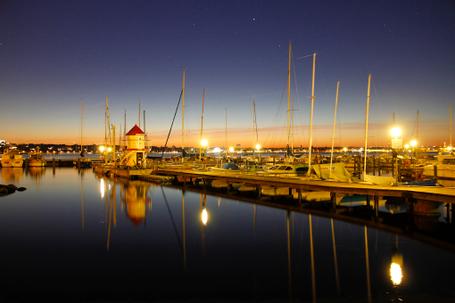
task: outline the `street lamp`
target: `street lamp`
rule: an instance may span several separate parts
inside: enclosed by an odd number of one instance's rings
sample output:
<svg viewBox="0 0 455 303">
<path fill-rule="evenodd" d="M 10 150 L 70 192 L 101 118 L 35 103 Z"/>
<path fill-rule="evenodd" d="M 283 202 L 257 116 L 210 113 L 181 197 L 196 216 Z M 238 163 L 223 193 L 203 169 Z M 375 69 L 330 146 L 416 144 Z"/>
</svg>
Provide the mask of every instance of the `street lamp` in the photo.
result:
<svg viewBox="0 0 455 303">
<path fill-rule="evenodd" d="M 398 160 L 396 150 L 398 149 L 402 149 L 402 131 L 401 127 L 397 126 L 393 126 L 390 130 L 391 141 L 392 155 L 392 160 L 394 165 L 392 173 L 397 179 L 397 181 L 399 177 L 398 174 Z"/>
<path fill-rule="evenodd" d="M 202 158 L 202 149 L 206 149 L 208 146 L 208 140 L 204 138 L 203 137 L 200 141 L 199 157 L 200 161 Z"/>
<path fill-rule="evenodd" d="M 255 149 L 258 153 L 260 151 L 262 147 L 261 144 L 257 143 L 255 146 Z"/>
</svg>

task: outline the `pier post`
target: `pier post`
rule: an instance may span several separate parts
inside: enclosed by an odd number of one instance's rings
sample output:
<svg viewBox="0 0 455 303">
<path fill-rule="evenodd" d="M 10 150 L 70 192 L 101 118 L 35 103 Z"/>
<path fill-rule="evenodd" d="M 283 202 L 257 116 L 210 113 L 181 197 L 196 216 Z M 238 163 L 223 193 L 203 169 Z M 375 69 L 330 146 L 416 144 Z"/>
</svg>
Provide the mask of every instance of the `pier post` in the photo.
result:
<svg viewBox="0 0 455 303">
<path fill-rule="evenodd" d="M 298 205 L 301 206 L 302 202 L 302 193 L 300 187 L 298 190 L 297 188 L 298 198 Z"/>
<path fill-rule="evenodd" d="M 375 218 L 377 219 L 379 214 L 378 210 L 379 202 L 379 196 L 375 195 L 374 198 L 374 204 L 375 214 Z"/>
<path fill-rule="evenodd" d="M 391 167 L 392 177 L 395 177 L 395 170 L 394 163 L 395 165 L 393 158 L 391 162 Z"/>
<path fill-rule="evenodd" d="M 411 228 L 414 224 L 414 199 L 410 193 L 403 193 L 403 199 L 406 205 L 408 205 L 409 209 L 409 215 L 408 222 L 409 226 L 407 227 Z"/>
<path fill-rule="evenodd" d="M 330 195 L 332 206 L 332 210 L 336 210 L 336 198 L 337 196 L 335 192 L 331 192 Z"/>
<path fill-rule="evenodd" d="M 373 162 L 373 176 L 375 176 L 376 172 L 376 156 L 373 156 L 372 160 Z"/>
<path fill-rule="evenodd" d="M 434 176 L 437 180 L 438 174 L 438 172 L 437 165 L 434 165 L 433 168 L 434 172 Z"/>
<path fill-rule="evenodd" d="M 260 200 L 261 196 L 261 189 L 260 185 L 257 185 L 256 188 L 257 196 Z"/>
<path fill-rule="evenodd" d="M 370 195 L 367 194 L 366 197 L 366 202 L 368 207 L 371 208 L 371 200 L 370 202 L 371 198 L 370 200 Z"/>
</svg>

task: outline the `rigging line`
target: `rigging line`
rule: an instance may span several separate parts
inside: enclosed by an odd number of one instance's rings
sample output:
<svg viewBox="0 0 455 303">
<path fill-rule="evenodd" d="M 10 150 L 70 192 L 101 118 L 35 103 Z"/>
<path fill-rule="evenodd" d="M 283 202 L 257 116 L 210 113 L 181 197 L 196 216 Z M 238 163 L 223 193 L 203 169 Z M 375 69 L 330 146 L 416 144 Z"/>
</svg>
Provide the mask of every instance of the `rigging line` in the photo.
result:
<svg viewBox="0 0 455 303">
<path fill-rule="evenodd" d="M 276 108 L 275 114 L 273 119 L 274 125 L 277 120 L 278 120 L 278 117 L 282 109 L 283 102 L 286 89 L 286 86 L 284 86 L 282 91 L 281 94 L 280 102 Z M 265 145 L 269 142 L 274 140 L 271 139 L 272 133 L 273 132 L 267 132 L 267 134 L 264 140 L 264 145 Z"/>
<path fill-rule="evenodd" d="M 171 210 L 169 206 L 169 204 L 163 188 L 163 186 L 160 186 L 162 192 L 163 198 L 165 202 L 170 218 L 174 229 L 179 246 L 179 247 L 182 253 L 182 242 L 179 235 Z"/>
<path fill-rule="evenodd" d="M 172 128 L 176 117 L 181 100 L 182 99 L 183 89 L 182 89 L 180 93 L 179 99 L 176 107 L 175 111 L 170 128 L 167 136 L 165 144 L 162 151 L 161 158 L 163 158 L 165 150 L 167 146 L 169 138 L 171 134 Z"/>
<path fill-rule="evenodd" d="M 296 58 L 296 60 L 300 60 L 303 59 L 310 57 L 314 56 L 313 55 L 313 53 L 299 57 Z"/>
</svg>

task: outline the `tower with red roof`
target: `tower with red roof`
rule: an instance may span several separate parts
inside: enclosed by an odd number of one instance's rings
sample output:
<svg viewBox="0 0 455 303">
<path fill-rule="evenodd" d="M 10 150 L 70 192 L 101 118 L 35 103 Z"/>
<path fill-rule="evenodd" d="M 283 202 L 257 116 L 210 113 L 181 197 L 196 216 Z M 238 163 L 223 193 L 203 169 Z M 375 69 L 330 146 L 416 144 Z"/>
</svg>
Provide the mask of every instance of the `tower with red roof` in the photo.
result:
<svg viewBox="0 0 455 303">
<path fill-rule="evenodd" d="M 145 147 L 145 134 L 143 130 L 139 126 L 135 124 L 126 134 L 127 145 L 127 149 L 124 155 L 121 160 L 121 165 L 131 167 L 145 167 L 145 162 L 147 155 L 147 151 Z"/>
</svg>

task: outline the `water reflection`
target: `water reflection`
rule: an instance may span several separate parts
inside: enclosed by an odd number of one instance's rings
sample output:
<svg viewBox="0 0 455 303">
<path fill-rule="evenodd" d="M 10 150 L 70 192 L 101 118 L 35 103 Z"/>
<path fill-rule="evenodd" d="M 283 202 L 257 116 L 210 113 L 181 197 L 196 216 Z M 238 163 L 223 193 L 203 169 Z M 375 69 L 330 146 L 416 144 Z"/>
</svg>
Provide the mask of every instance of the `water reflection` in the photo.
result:
<svg viewBox="0 0 455 303">
<path fill-rule="evenodd" d="M 200 216 L 201 223 L 205 226 L 207 226 L 209 219 L 209 212 L 208 214 L 206 203 L 207 205 L 207 198 L 206 194 L 202 194 L 201 192 L 200 197 L 200 203 L 201 207 Z"/>
<path fill-rule="evenodd" d="M 151 207 L 152 201 L 148 194 L 150 183 L 139 181 L 132 181 L 124 184 L 119 188 L 121 189 L 120 194 L 121 199 L 125 206 L 127 216 L 133 224 L 138 225 L 145 222 L 148 207 Z"/>
<path fill-rule="evenodd" d="M 4 184 L 18 184 L 21 180 L 23 176 L 24 172 L 23 168 L 1 168 L 1 176 L 3 181 L 1 182 Z"/>
<path fill-rule="evenodd" d="M 129 295 L 133 293 L 145 302 L 151 295 L 167 299 L 175 293 L 202 298 L 233 298 L 245 301 L 340 301 L 377 302 L 392 296 L 410 300 L 421 293 L 449 297 L 451 293 L 451 276 L 435 279 L 454 269 L 453 253 L 440 250 L 414 240 L 369 227 L 304 213 L 283 207 L 279 208 L 213 196 L 203 193 L 158 186 L 146 182 L 95 178 L 90 172 L 78 175 L 76 170 L 57 170 L 55 179 L 50 172 L 42 175 L 40 192 L 33 186 L 21 196 L 12 194 L 0 202 L 0 227 L 21 239 L 19 243 L 6 234 L 0 234 L 4 249 L 0 253 L 0 266 L 5 274 L 19 281 L 44 272 L 53 277 L 61 275 L 60 268 L 65 268 L 65 274 L 88 276 L 86 281 L 73 282 L 82 288 L 107 278 L 112 284 L 102 292 L 121 295 L 121 290 Z M 10 264 L 4 260 L 14 260 L 18 250 L 24 253 L 20 262 Z M 34 216 L 22 219 L 28 204 Z M 144 279 L 129 280 L 123 278 L 137 274 Z M 30 173 L 22 177 L 24 182 L 34 180 Z M 39 251 L 39 263 L 32 257 Z M 27 193 L 31 201 L 21 200 Z M 11 201 L 21 201 L 20 207 L 16 205 Z M 37 281 L 38 285 L 45 285 L 44 281 Z M 414 283 L 409 283 L 410 272 Z M 153 220 L 151 214 L 153 200 Z"/>
<path fill-rule="evenodd" d="M 389 270 L 389 274 L 392 285 L 396 287 L 401 285 L 403 280 L 404 275 L 403 272 L 403 258 L 402 254 L 398 251 L 398 243 L 399 239 L 397 235 L 395 235 L 395 244 L 393 252 L 391 259 Z"/>
</svg>

